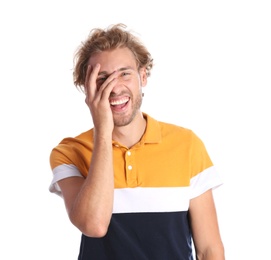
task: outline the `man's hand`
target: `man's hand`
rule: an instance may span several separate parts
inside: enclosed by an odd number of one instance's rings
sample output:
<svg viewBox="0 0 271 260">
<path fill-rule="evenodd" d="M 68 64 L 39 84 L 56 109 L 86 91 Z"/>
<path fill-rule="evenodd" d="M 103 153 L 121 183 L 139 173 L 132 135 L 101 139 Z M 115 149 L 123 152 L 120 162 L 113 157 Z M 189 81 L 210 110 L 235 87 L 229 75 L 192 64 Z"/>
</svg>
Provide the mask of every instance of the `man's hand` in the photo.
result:
<svg viewBox="0 0 271 260">
<path fill-rule="evenodd" d="M 112 134 L 113 128 L 114 128 L 114 124 L 112 112 L 110 107 L 109 98 L 110 94 L 112 91 L 116 81 L 116 73 L 114 72 L 106 78 L 99 79 L 99 75 L 98 75 L 100 68 L 100 64 L 96 64 L 93 68 L 90 64 L 88 67 L 85 83 L 85 87 L 86 97 L 85 101 L 89 108 L 91 113 L 95 129 L 95 131 L 102 135 L 107 134 Z M 101 81 L 104 80 L 102 83 L 96 83 Z"/>
</svg>

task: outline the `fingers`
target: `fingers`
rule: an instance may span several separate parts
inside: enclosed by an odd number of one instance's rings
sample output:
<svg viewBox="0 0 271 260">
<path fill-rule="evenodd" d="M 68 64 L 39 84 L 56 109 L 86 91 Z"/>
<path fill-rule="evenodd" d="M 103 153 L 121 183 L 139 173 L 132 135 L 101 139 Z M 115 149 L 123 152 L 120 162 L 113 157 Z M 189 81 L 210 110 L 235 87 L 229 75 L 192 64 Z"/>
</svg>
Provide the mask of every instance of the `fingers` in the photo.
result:
<svg viewBox="0 0 271 260">
<path fill-rule="evenodd" d="M 93 68 L 91 65 L 88 65 L 85 83 L 86 101 L 91 102 L 93 102 L 95 98 L 96 101 L 100 100 L 104 98 L 108 98 L 114 86 L 113 82 L 114 83 L 116 79 L 116 72 L 111 73 L 108 77 L 108 75 L 104 75 L 103 77 L 99 76 L 99 75 L 100 68 L 100 64 L 96 64 Z M 104 82 L 101 84 L 101 78 L 103 78 Z M 99 81 L 98 79 L 99 77 L 100 77 Z"/>
<path fill-rule="evenodd" d="M 97 79 L 100 68 L 100 64 L 96 64 L 93 68 L 91 65 L 88 65 L 87 72 L 85 80 L 85 90 L 87 99 L 91 98 L 89 97 L 94 97 L 96 89 L 96 79 Z"/>
<path fill-rule="evenodd" d="M 104 100 L 105 98 L 107 101 L 116 83 L 117 78 L 116 77 L 116 72 L 113 72 L 100 87 L 97 93 L 100 97 L 100 100 Z"/>
</svg>

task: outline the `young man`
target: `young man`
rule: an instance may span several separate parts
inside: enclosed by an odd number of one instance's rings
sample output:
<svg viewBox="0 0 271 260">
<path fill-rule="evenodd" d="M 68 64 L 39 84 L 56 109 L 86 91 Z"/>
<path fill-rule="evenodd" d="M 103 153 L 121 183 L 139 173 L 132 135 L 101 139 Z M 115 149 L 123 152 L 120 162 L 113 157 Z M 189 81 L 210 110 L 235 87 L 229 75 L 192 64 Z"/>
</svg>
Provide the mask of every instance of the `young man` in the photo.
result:
<svg viewBox="0 0 271 260">
<path fill-rule="evenodd" d="M 100 260 L 112 259 L 117 260 L 152 260 L 193 259 L 192 241 L 194 242 L 197 259 L 220 260 L 224 259 L 224 250 L 219 230 L 212 189 L 220 185 L 221 181 L 202 142 L 191 130 L 156 120 L 140 110 L 142 101 L 142 88 L 147 85 L 147 79 L 153 66 L 152 57 L 143 44 L 121 23 L 104 29 L 94 29 L 86 40 L 79 48 L 75 56 L 74 84 L 83 90 L 86 96 L 85 101 L 90 110 L 94 127 L 73 138 L 65 138 L 51 151 L 50 162 L 54 177 L 49 190 L 62 196 L 71 222 L 82 232 L 81 244 L 78 259 L 83 260 L 95 259 Z"/>
</svg>

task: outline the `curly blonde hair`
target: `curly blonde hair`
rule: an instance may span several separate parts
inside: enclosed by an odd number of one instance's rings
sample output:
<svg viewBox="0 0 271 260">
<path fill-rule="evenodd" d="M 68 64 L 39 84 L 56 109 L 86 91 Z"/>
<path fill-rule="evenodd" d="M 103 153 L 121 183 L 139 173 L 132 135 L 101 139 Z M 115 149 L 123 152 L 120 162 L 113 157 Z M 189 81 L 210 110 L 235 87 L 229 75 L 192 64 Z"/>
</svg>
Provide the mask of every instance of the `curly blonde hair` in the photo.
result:
<svg viewBox="0 0 271 260">
<path fill-rule="evenodd" d="M 74 55 L 74 68 L 73 73 L 74 85 L 84 91 L 84 86 L 87 68 L 87 64 L 90 58 L 93 54 L 108 50 L 112 50 L 117 48 L 121 48 L 128 47 L 134 55 L 137 63 L 138 69 L 142 68 L 146 68 L 146 73 L 149 78 L 153 64 L 153 59 L 151 55 L 146 48 L 138 38 L 133 33 L 126 30 L 127 26 L 121 23 L 112 25 L 105 29 L 97 28 L 92 29 L 88 37 L 85 41 L 81 43 Z"/>
</svg>

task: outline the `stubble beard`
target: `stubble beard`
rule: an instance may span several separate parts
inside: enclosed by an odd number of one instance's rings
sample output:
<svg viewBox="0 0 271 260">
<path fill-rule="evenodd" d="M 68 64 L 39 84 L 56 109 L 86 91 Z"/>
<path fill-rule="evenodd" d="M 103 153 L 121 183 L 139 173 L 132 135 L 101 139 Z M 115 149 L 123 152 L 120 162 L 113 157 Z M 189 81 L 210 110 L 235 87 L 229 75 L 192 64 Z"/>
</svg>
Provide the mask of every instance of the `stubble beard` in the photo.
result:
<svg viewBox="0 0 271 260">
<path fill-rule="evenodd" d="M 141 107 L 142 103 L 142 94 L 140 91 L 137 96 L 132 105 L 132 112 L 127 115 L 119 115 L 116 117 L 114 117 L 114 124 L 116 127 L 120 127 L 125 126 L 131 123 L 135 117 L 137 113 Z M 133 100 L 132 101 L 133 103 Z"/>
</svg>

